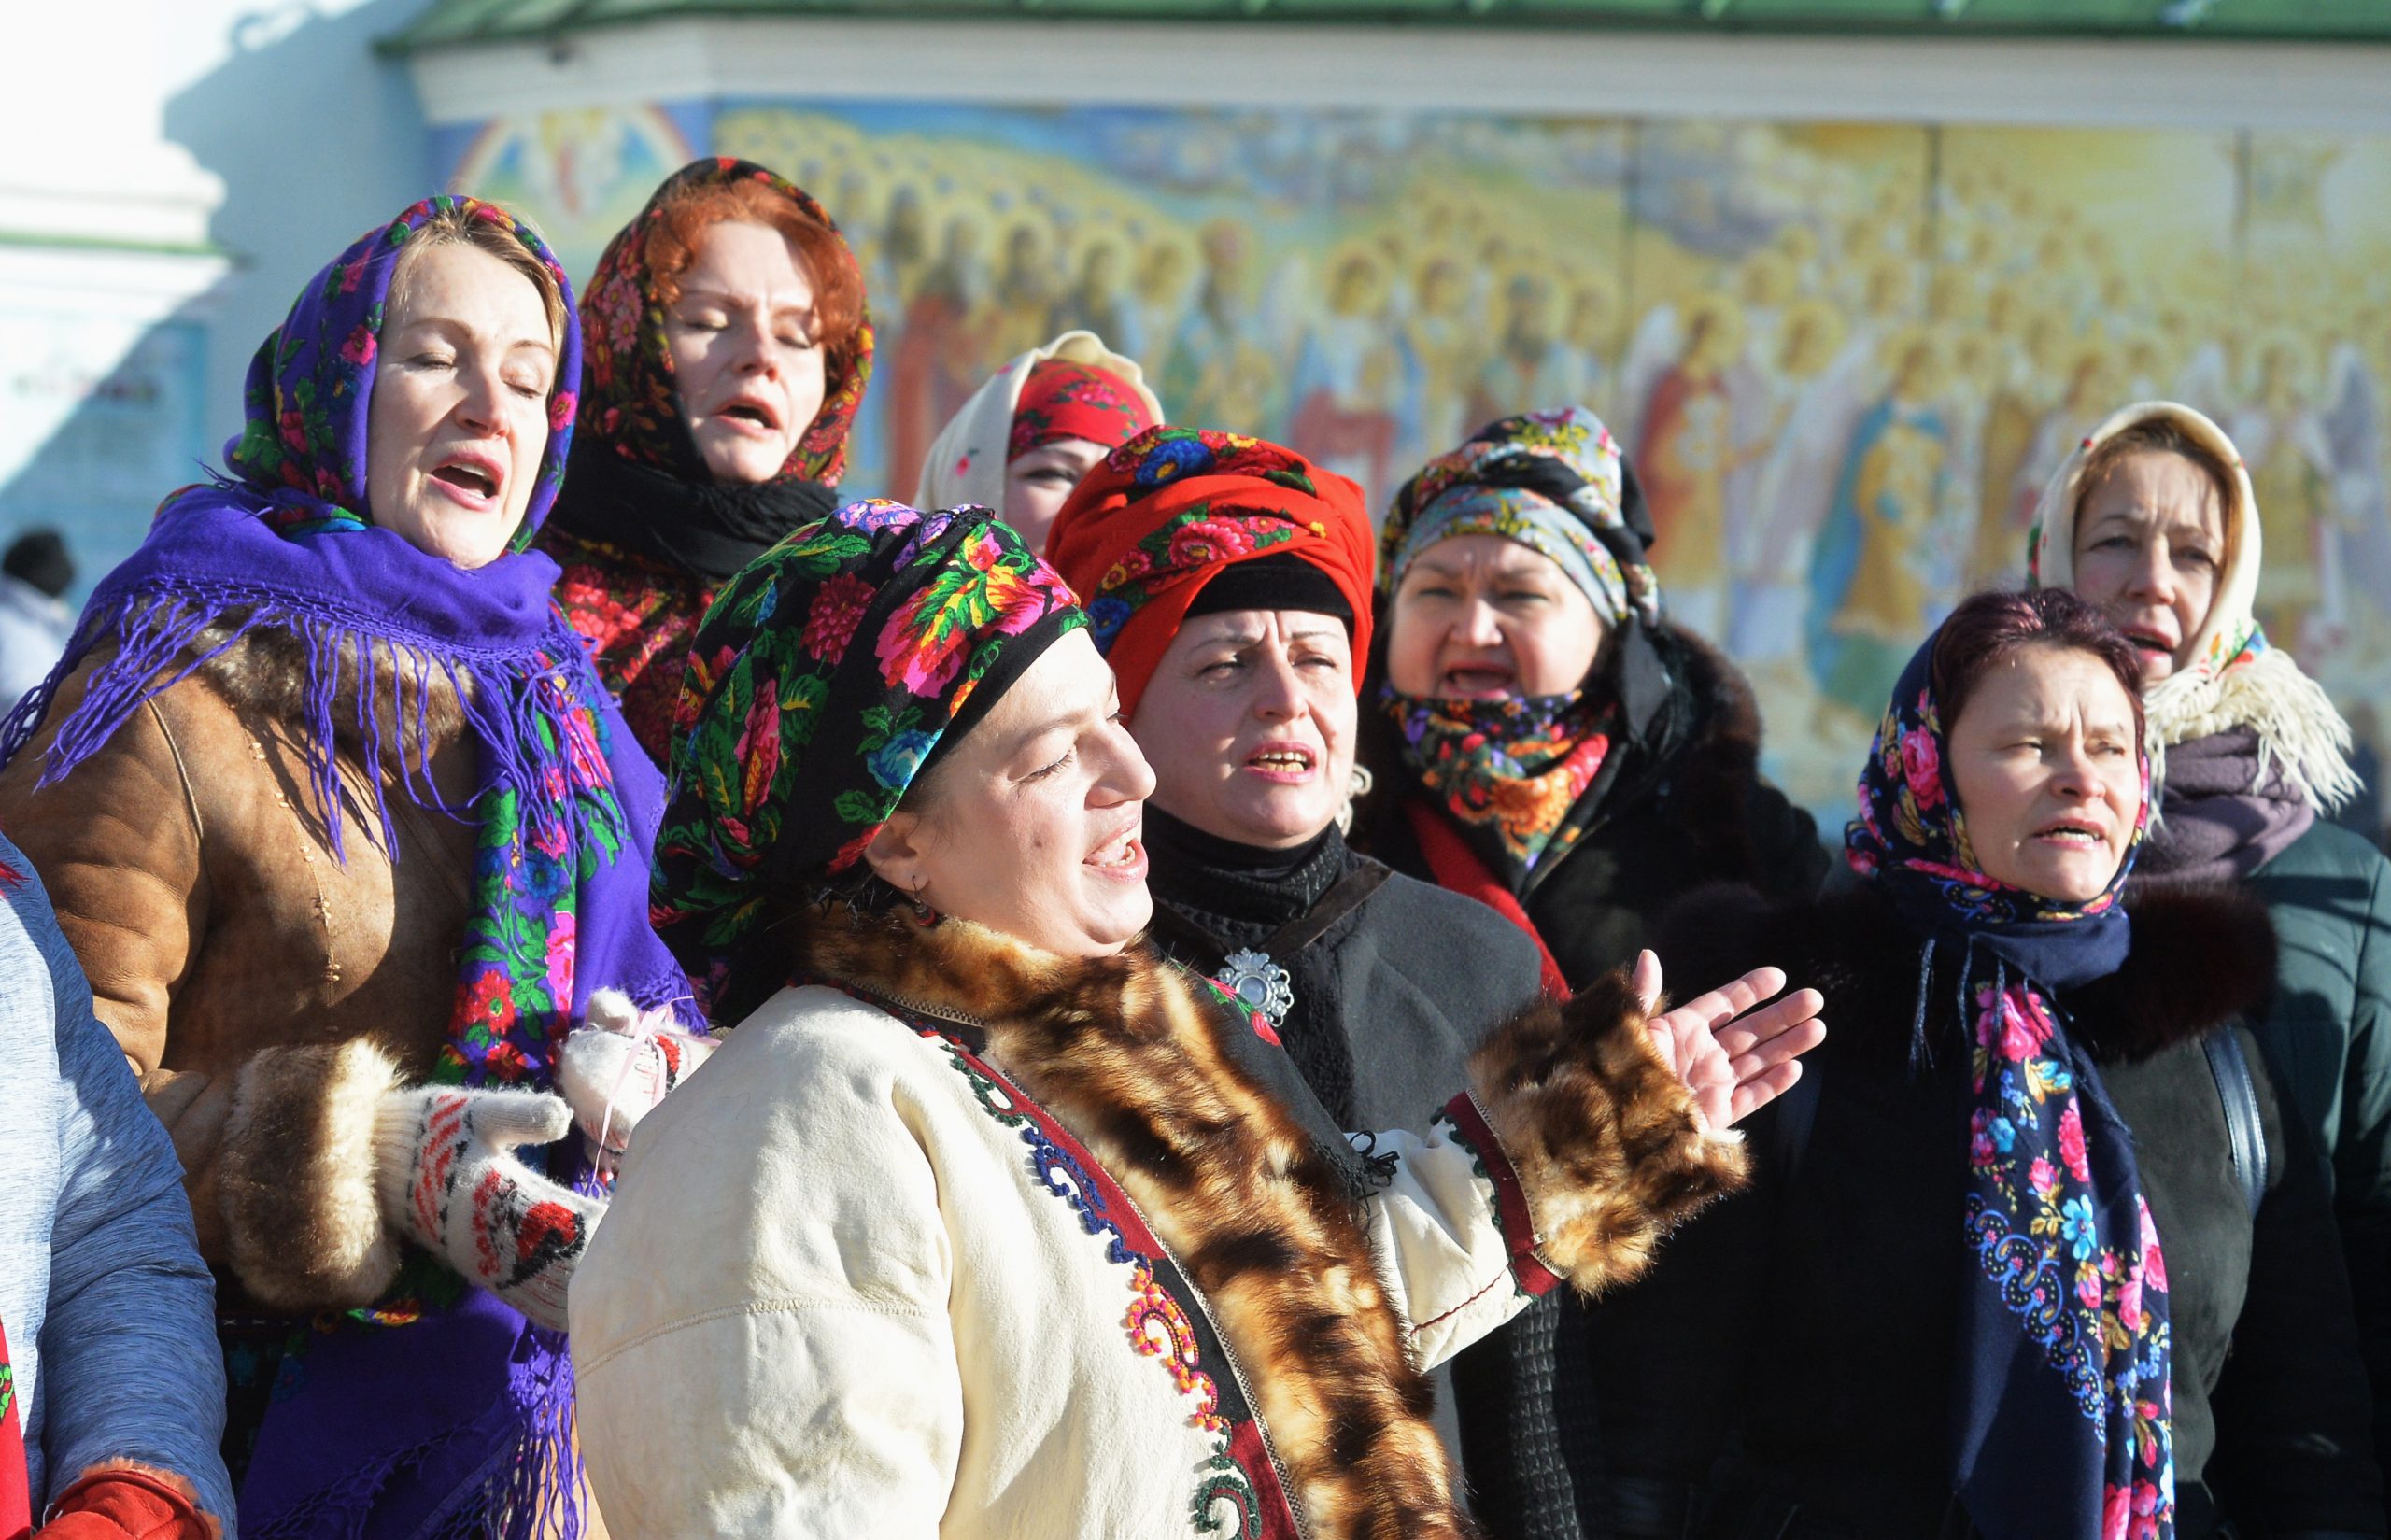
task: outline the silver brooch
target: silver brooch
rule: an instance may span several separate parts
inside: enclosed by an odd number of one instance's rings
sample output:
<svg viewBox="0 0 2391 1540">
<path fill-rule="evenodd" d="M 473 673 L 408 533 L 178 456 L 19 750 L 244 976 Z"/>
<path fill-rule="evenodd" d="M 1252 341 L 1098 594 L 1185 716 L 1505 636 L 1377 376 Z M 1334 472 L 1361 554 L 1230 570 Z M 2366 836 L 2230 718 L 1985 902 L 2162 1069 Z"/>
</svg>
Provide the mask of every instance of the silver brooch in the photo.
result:
<svg viewBox="0 0 2391 1540">
<path fill-rule="evenodd" d="M 1268 954 L 1247 948 L 1229 954 L 1215 979 L 1250 1010 L 1264 1013 L 1274 1028 L 1281 1024 L 1293 1003 L 1292 979 L 1288 970 L 1273 962 Z"/>
</svg>

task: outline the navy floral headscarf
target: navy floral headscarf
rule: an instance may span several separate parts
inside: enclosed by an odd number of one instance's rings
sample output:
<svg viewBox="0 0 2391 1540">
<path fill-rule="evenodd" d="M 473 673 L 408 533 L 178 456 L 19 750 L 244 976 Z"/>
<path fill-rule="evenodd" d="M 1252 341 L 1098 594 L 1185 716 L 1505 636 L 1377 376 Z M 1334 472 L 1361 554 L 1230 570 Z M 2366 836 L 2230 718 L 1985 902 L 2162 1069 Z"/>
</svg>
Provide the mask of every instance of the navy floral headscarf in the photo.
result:
<svg viewBox="0 0 2391 1540">
<path fill-rule="evenodd" d="M 2053 995 L 2116 971 L 2131 940 L 2121 896 L 2144 833 L 2150 798 L 2147 763 L 2132 842 L 2106 888 L 2085 903 L 2061 902 L 2001 883 L 1980 869 L 1948 766 L 1948 730 L 1931 685 L 1936 632 L 1903 670 L 1859 780 L 1859 815 L 1846 829 L 1848 864 L 1884 894 L 1921 940 L 1920 1031 L 1929 1007 L 1923 981 L 1939 948 L 1959 949 L 1959 1011 L 1972 1051 L 1964 1241 L 1971 1261 L 1956 1352 L 1954 1483 L 1977 1531 L 1991 1540 L 2112 1540 L 2127 1534 L 2166 1540 L 2174 1529 L 2168 1278 L 2158 1237 L 2142 1190 L 2131 1140 Z"/>
</svg>

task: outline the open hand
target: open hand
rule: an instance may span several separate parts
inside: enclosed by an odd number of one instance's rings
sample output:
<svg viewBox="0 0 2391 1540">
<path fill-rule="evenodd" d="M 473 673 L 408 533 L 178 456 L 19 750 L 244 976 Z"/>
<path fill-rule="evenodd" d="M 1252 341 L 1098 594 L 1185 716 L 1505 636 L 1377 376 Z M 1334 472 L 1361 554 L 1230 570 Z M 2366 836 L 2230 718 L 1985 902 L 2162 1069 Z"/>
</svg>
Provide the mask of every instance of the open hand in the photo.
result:
<svg viewBox="0 0 2391 1540">
<path fill-rule="evenodd" d="M 1790 1087 L 1802 1072 L 1797 1057 L 1823 1040 L 1826 1026 L 1817 1018 L 1825 1002 L 1818 990 L 1805 988 L 1781 995 L 1789 980 L 1780 968 L 1762 968 L 1648 1021 L 1656 1048 L 1694 1097 L 1700 1114 L 1710 1129 L 1727 1129 Z M 1640 953 L 1631 976 L 1645 1010 L 1651 1011 L 1662 996 L 1662 968 L 1657 955 L 1648 949 Z"/>
</svg>

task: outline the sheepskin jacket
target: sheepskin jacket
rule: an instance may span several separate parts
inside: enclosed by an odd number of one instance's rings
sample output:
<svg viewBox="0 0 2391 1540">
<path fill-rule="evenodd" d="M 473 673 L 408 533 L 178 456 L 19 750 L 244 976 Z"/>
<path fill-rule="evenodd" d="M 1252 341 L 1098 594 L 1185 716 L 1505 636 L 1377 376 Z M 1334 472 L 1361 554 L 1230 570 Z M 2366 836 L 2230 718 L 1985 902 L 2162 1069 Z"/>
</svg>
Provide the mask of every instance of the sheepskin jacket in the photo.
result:
<svg viewBox="0 0 2391 1540">
<path fill-rule="evenodd" d="M 1683 1227 L 1648 1279 L 1595 1306 L 1584 1373 L 1601 1407 L 1602 1469 L 1573 1472 L 1600 1514 L 1600 1533 L 1720 1539 L 1755 1533 L 1884 1540 L 1968 1533 L 1949 1488 L 1953 1347 L 1968 1263 L 1962 1213 L 1971 1047 L 1953 1004 L 1959 984 L 1955 948 L 1942 948 L 1923 980 L 1918 941 L 1875 890 L 1864 889 L 1772 911 L 1748 893 L 1697 893 L 1664 925 L 1659 943 L 1680 987 L 1705 987 L 1764 960 L 1824 992 L 1828 1041 L 1804 1061 L 1804 1087 L 1749 1119 L 1753 1189 Z M 2248 1030 L 2235 1024 L 2264 999 L 2275 965 L 2264 908 L 2233 891 L 2137 884 L 2129 892 L 2132 949 L 2119 971 L 2059 996 L 2132 1135 L 2142 1188 L 2161 1237 L 2170 1284 L 2178 1536 L 2213 1540 L 2228 1521 L 2250 1536 L 2382 1535 L 2384 1524 L 2356 1326 L 2315 1150 L 2280 1104 Z M 2223 1030 L 2242 1033 L 2269 1155 L 2269 1185 L 2255 1216 L 2233 1166 L 2224 1103 L 2202 1040 Z M 1926 1042 L 1912 1059 L 1921 987 L 1927 991 Z"/>
<path fill-rule="evenodd" d="M 782 991 L 638 1129 L 610 1214 L 575 1279 L 571 1304 L 584 1456 L 615 1536 L 1058 1537 L 1200 1535 L 1424 1540 L 1472 1535 L 1428 1413 L 1424 1374 L 1561 1279 L 1595 1290 L 1634 1276 L 1673 1222 L 1743 1180 L 1741 1140 L 1708 1131 L 1656 1053 L 1623 977 L 1602 979 L 1571 1004 L 1530 1006 L 1493 1033 L 1472 1059 L 1471 1081 L 1424 1136 L 1380 1135 L 1376 1190 L 1362 1198 L 1306 1124 L 1241 1062 L 1234 1036 L 1254 1028 L 1209 986 L 1139 944 L 1113 958 L 1067 961 L 962 922 L 860 917 L 836 908 L 811 915 L 799 972 L 828 982 Z"/>
<path fill-rule="evenodd" d="M 370 775 L 396 778 L 396 765 L 370 766 L 361 742 L 341 742 L 345 860 L 333 855 L 304 753 L 304 658 L 288 632 L 256 630 L 154 699 L 64 781 L 35 790 L 50 735 L 78 701 L 94 661 L 67 681 L 41 732 L 0 774 L 0 824 L 44 876 L 64 930 L 92 985 L 95 1012 L 123 1049 L 183 1163 L 204 1256 L 219 1270 L 227 1308 L 359 1304 L 321 1294 L 313 1260 L 345 1243 L 332 1230 L 375 1218 L 336 1213 L 316 1199 L 337 1118 L 308 1054 L 269 1055 L 280 1072 L 254 1061 L 268 1047 L 322 1050 L 367 1038 L 409 1079 L 421 1079 L 446 1036 L 456 985 L 455 955 L 469 911 L 474 827 L 394 793 L 388 798 L 403 858 L 392 860 L 373 811 Z M 474 750 L 453 691 L 442 681 L 424 703 L 432 778 L 460 806 L 475 786 Z M 347 732 L 356 716 L 345 704 L 333 715 Z"/>
</svg>

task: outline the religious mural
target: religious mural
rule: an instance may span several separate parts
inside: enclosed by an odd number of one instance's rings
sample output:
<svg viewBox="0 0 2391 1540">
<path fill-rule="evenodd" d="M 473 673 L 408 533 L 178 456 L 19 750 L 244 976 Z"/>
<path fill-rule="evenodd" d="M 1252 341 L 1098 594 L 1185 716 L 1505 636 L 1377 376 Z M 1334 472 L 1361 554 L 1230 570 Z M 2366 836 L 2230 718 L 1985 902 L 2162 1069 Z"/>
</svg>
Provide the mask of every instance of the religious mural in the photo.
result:
<svg viewBox="0 0 2391 1540">
<path fill-rule="evenodd" d="M 1362 481 L 1379 508 L 1412 468 L 1484 420 L 1523 408 L 1582 401 L 1609 420 L 1641 473 L 1660 533 L 1655 554 L 1674 616 L 1725 644 L 1751 673 L 1769 716 L 1771 770 L 1838 827 L 1873 715 L 1916 641 L 1966 591 L 2020 576 L 2027 529 L 2045 477 L 2106 408 L 2169 395 L 2215 416 L 2238 440 L 2258 488 L 2268 553 L 2261 618 L 2367 728 L 2373 698 L 2391 695 L 2391 516 L 2382 447 L 2391 323 L 2391 141 L 2263 134 L 1502 118 L 1475 115 L 730 102 L 502 120 L 448 140 L 460 188 L 520 203 L 581 272 L 667 170 L 695 152 L 748 155 L 820 194 L 864 261 L 880 351 L 845 488 L 909 496 L 939 426 L 1002 360 L 1073 326 L 1141 360 L 1173 420 L 1275 437 Z"/>
</svg>

